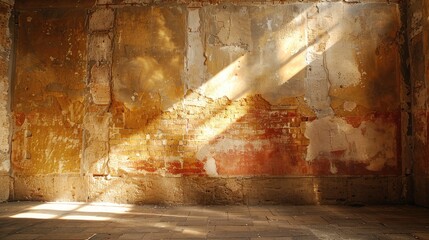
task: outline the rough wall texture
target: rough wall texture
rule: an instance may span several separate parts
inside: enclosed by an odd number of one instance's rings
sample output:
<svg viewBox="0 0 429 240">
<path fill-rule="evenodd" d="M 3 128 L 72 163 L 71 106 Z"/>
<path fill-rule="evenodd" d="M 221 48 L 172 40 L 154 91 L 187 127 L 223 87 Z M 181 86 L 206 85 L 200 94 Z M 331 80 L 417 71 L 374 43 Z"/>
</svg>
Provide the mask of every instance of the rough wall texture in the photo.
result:
<svg viewBox="0 0 429 240">
<path fill-rule="evenodd" d="M 112 120 L 110 126 L 110 169 L 115 175 L 120 172 L 155 173 L 166 175 L 193 174 L 225 176 L 336 174 L 348 175 L 363 174 L 396 174 L 400 171 L 399 152 L 400 80 L 398 47 L 395 39 L 400 26 L 397 5 L 375 4 L 350 5 L 341 3 L 305 4 L 293 4 L 256 6 L 223 4 L 188 10 L 181 7 L 158 6 L 118 9 L 115 27 L 112 106 Z M 187 38 L 185 29 L 191 32 L 192 36 Z M 182 58 L 187 47 L 187 58 Z M 339 58 L 347 64 L 338 64 Z"/>
<path fill-rule="evenodd" d="M 351 4 L 343 2 L 316 3 L 268 2 L 261 3 L 239 2 L 113 1 L 106 0 L 95 3 L 64 1 L 60 4 L 18 0 L 16 72 L 12 107 L 14 123 L 12 159 L 16 199 L 65 200 L 98 200 L 122 202 L 165 203 L 331 203 L 340 201 L 399 202 L 402 197 L 401 95 L 402 79 L 400 68 L 399 41 L 401 26 L 399 7 L 396 3 L 370 2 Z"/>
<path fill-rule="evenodd" d="M 15 175 L 55 174 L 80 173 L 80 168 L 82 141 L 82 135 L 86 85 L 85 80 L 87 64 L 85 21 L 86 10 L 61 9 L 49 10 L 25 11 L 19 13 L 18 20 L 16 68 L 16 78 L 13 97 L 14 130 L 12 158 L 12 164 Z"/>
<path fill-rule="evenodd" d="M 413 157 L 414 161 L 414 187 L 415 203 L 422 205 L 429 206 L 429 157 L 428 127 L 429 111 L 428 107 L 429 65 L 429 5 L 428 1 L 415 0 L 410 2 L 408 14 L 409 20 L 408 22 L 410 58 L 411 80 L 413 84 L 413 111 L 414 141 L 414 153 Z"/>
<path fill-rule="evenodd" d="M 12 37 L 11 30 L 9 26 L 13 4 L 13 1 L 2 1 L 0 3 L 0 190 L 0 202 L 7 200 L 9 196 L 10 168 L 10 133 L 9 94 L 10 78 L 12 51 Z"/>
</svg>

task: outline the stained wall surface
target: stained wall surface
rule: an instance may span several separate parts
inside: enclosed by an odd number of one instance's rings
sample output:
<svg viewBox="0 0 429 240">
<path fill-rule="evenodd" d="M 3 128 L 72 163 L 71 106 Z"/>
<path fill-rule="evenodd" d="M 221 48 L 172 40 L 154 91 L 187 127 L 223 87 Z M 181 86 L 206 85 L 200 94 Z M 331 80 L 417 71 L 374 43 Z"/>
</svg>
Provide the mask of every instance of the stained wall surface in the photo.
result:
<svg viewBox="0 0 429 240">
<path fill-rule="evenodd" d="M 16 66 L 12 100 L 13 122 L 12 163 L 14 182 L 14 199 L 63 200 L 96 200 L 141 203 L 331 203 L 348 201 L 377 202 L 399 202 L 404 198 L 402 151 L 403 112 L 401 108 L 404 98 L 400 56 L 401 17 L 398 3 L 366 2 L 351 4 L 344 2 L 315 3 L 305 2 L 185 2 L 118 1 L 43 3 L 17 1 Z"/>
<path fill-rule="evenodd" d="M 11 13 L 13 5 L 13 1 L 3 0 L 0 3 L 0 190 L 0 202 L 9 199 L 10 169 L 10 125 L 9 90 L 11 66 L 12 44 L 12 35 L 10 27 L 10 23 Z"/>
<path fill-rule="evenodd" d="M 413 157 L 414 163 L 414 195 L 416 203 L 422 205 L 429 206 L 429 160 L 428 155 L 429 151 L 428 138 L 428 121 L 429 117 L 428 106 L 429 63 L 429 3 L 426 1 L 411 1 L 410 6 L 408 11 L 409 23 L 408 29 L 409 33 L 409 39 L 411 80 L 413 84 L 413 111 L 414 153 Z"/>
</svg>

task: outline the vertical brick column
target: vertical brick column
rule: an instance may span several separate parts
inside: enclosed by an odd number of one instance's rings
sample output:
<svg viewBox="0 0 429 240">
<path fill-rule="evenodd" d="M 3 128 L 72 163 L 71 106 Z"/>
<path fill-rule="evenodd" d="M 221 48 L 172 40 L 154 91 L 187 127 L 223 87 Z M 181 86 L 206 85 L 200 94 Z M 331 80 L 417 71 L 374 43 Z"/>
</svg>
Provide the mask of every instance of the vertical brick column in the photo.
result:
<svg viewBox="0 0 429 240">
<path fill-rule="evenodd" d="M 88 35 L 88 87 L 86 111 L 84 119 L 84 151 L 82 168 L 83 174 L 104 175 L 109 175 L 109 169 L 108 164 L 109 160 L 108 154 L 109 150 L 109 123 L 111 119 L 111 115 L 108 110 L 111 102 L 111 77 L 113 28 L 115 16 L 114 10 L 108 7 L 106 1 L 100 1 L 93 10 L 89 12 Z"/>
</svg>

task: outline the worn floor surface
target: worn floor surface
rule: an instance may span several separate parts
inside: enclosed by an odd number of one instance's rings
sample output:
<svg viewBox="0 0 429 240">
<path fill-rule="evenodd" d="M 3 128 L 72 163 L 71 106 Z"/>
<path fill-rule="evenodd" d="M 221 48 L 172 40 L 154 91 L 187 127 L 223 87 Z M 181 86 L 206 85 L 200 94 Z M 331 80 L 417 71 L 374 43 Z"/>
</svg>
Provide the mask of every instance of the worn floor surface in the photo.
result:
<svg viewBox="0 0 429 240">
<path fill-rule="evenodd" d="M 93 240 L 110 239 L 250 239 L 400 239 L 429 239 L 429 209 L 412 206 L 369 206 L 359 207 L 337 206 L 186 206 L 170 207 L 77 203 L 50 203 L 30 202 L 0 203 L 0 239 L 89 239 Z"/>
</svg>

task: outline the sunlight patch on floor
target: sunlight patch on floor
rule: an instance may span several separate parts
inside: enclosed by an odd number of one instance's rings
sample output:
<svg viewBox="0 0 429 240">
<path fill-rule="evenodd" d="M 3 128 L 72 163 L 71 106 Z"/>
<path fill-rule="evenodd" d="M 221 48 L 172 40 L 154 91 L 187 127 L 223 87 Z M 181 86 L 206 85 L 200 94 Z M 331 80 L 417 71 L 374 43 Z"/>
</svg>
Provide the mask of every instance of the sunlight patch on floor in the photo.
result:
<svg viewBox="0 0 429 240">
<path fill-rule="evenodd" d="M 111 219 L 112 214 L 118 214 L 118 215 L 127 213 L 131 208 L 129 205 L 120 204 L 98 203 L 59 203 L 52 202 L 48 203 L 45 203 L 26 209 L 25 212 L 19 213 L 10 217 L 13 218 L 40 219 L 58 219 L 69 220 L 102 221 L 106 221 Z"/>
</svg>

